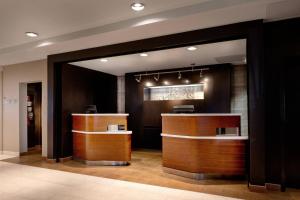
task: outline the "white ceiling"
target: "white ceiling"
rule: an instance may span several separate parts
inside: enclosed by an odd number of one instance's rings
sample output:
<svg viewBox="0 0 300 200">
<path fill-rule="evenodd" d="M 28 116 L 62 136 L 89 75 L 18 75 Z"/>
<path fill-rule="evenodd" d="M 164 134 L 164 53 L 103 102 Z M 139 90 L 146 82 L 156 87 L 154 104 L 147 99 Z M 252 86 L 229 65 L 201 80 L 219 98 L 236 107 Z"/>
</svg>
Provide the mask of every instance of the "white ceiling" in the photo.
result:
<svg viewBox="0 0 300 200">
<path fill-rule="evenodd" d="M 71 64 L 119 76 L 130 72 L 149 71 L 165 69 L 179 68 L 184 67 L 188 67 L 193 66 L 190 64 L 195 64 L 197 66 L 201 65 L 205 65 L 225 63 L 243 63 L 246 53 L 246 40 L 234 40 L 230 41 L 200 45 L 196 45 L 197 50 L 193 51 L 188 51 L 186 47 L 163 50 L 157 51 L 147 52 L 148 56 L 146 57 L 142 57 L 138 54 L 135 54 L 105 58 L 109 61 L 104 63 L 97 59 L 91 60 L 71 63 Z"/>
<path fill-rule="evenodd" d="M 146 38 L 192 30 L 258 19 L 275 20 L 300 16 L 300 0 L 139 0 L 146 4 L 146 9 L 138 13 L 131 10 L 130 5 L 134 0 L 37 0 L 0 0 L 0 65 L 5 65 L 41 59 L 45 59 L 47 55 L 82 49 L 112 44 Z M 25 37 L 25 31 L 32 31 L 40 33 L 40 37 L 34 39 Z M 52 45 L 44 46 L 39 46 L 45 42 L 50 42 Z"/>
<path fill-rule="evenodd" d="M 20 0 L 0 0 L 0 23 L 2 31 L 0 33 L 0 49 L 32 41 L 32 39 L 26 37 L 24 33 L 29 31 L 38 32 L 42 37 L 37 39 L 52 37 L 81 30 L 94 27 L 99 26 L 146 15 L 165 10 L 173 9 L 204 2 L 210 0 L 145 0 L 147 7 L 144 12 L 134 12 L 129 8 L 133 0 Z"/>
</svg>

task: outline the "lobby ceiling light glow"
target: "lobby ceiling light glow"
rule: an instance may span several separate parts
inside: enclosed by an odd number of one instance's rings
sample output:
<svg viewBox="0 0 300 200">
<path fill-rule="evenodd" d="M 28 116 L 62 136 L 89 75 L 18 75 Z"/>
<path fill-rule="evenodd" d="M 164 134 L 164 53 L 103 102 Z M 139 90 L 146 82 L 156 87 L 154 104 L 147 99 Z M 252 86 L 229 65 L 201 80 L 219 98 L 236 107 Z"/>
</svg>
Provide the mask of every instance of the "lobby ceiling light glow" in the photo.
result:
<svg viewBox="0 0 300 200">
<path fill-rule="evenodd" d="M 39 36 L 37 33 L 33 32 L 26 32 L 25 34 L 26 36 L 34 38 Z"/>
<path fill-rule="evenodd" d="M 188 47 L 187 50 L 192 51 L 198 50 L 197 49 L 197 47 L 191 46 L 192 47 Z"/>
<path fill-rule="evenodd" d="M 145 84 L 146 87 L 150 87 L 153 86 L 153 83 L 149 81 L 148 80 Z"/>
<path fill-rule="evenodd" d="M 140 56 L 143 57 L 147 57 L 149 55 L 145 53 L 141 53 Z"/>
<path fill-rule="evenodd" d="M 44 42 L 40 44 L 36 47 L 41 47 L 48 46 L 54 44 L 51 42 Z"/>
<path fill-rule="evenodd" d="M 145 6 L 143 3 L 140 3 L 136 2 L 132 4 L 131 5 L 132 10 L 136 11 L 140 11 L 144 10 Z"/>
<path fill-rule="evenodd" d="M 108 62 L 108 60 L 104 58 L 99 60 L 104 63 L 107 62 Z"/>
<path fill-rule="evenodd" d="M 165 84 L 163 85 L 170 85 L 170 83 L 171 82 L 167 81 L 162 82 Z"/>
</svg>

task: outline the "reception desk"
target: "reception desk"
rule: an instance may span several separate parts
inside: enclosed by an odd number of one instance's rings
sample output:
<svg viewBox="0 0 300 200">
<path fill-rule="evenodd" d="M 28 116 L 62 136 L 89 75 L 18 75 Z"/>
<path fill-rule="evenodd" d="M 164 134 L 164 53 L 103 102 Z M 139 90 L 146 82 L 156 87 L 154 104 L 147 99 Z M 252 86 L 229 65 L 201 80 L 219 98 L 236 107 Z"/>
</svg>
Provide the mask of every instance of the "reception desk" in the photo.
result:
<svg viewBox="0 0 300 200">
<path fill-rule="evenodd" d="M 84 162 L 89 165 L 126 165 L 130 163 L 131 157 L 131 136 L 132 132 L 127 130 L 127 118 L 128 114 L 72 114 L 73 138 L 73 158 Z M 118 130 L 108 131 L 108 125 L 122 125 L 124 130 Z"/>
<path fill-rule="evenodd" d="M 165 171 L 171 173 L 198 179 L 202 178 L 205 175 L 245 175 L 246 171 L 246 149 L 248 137 L 246 136 L 240 136 L 240 114 L 232 114 L 162 114 L 162 122 L 163 160 L 163 166 Z M 217 135 L 217 133 L 220 128 L 232 128 L 237 130 L 236 135 Z"/>
</svg>

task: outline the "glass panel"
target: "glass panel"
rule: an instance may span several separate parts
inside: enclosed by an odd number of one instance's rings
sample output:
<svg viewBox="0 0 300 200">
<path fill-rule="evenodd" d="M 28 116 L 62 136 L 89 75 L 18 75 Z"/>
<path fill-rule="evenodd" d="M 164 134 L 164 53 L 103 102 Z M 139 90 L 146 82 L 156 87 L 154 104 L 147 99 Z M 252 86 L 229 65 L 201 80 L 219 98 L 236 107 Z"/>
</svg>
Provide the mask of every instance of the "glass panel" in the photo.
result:
<svg viewBox="0 0 300 200">
<path fill-rule="evenodd" d="M 204 84 L 191 84 L 189 85 L 180 85 L 164 86 L 160 86 L 150 87 L 144 88 L 144 100 L 156 101 L 169 100 L 185 100 L 200 99 L 204 99 Z"/>
</svg>

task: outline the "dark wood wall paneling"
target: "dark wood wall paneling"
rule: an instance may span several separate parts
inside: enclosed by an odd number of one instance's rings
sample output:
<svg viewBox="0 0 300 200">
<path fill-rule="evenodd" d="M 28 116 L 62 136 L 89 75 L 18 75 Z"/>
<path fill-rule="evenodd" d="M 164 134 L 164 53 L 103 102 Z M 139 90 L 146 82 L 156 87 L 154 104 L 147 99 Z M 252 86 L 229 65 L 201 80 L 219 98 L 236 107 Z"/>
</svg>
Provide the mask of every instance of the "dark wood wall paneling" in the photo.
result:
<svg viewBox="0 0 300 200">
<path fill-rule="evenodd" d="M 265 97 L 264 90 L 265 82 L 263 78 L 265 73 L 263 58 L 264 54 L 263 49 L 264 48 L 262 40 L 263 34 L 263 20 L 254 20 L 256 21 L 245 22 L 204 29 L 147 39 L 106 46 L 70 52 L 48 56 L 48 159 L 56 159 L 60 156 L 58 152 L 60 148 L 59 135 L 60 124 L 61 104 L 59 96 L 61 88 L 60 85 L 60 69 L 63 63 L 67 63 L 84 60 L 122 55 L 172 48 L 198 44 L 203 44 L 246 38 L 247 40 L 248 83 L 249 113 L 249 133 L 250 147 L 249 151 L 250 155 L 250 168 L 249 183 L 257 185 L 264 185 L 266 180 L 265 173 L 265 153 L 265 137 L 265 110 L 264 103 Z"/>
<path fill-rule="evenodd" d="M 98 112 L 103 113 L 117 113 L 117 77 L 113 75 L 108 74 L 92 70 L 68 64 L 64 64 L 61 68 L 61 78 L 62 76 L 61 85 L 61 148 L 60 157 L 72 156 L 72 122 L 71 113 L 84 113 L 86 104 L 87 105 L 93 104 L 97 105 Z"/>
<path fill-rule="evenodd" d="M 266 153 L 267 159 L 266 171 L 267 175 L 267 182 L 276 183 L 280 183 L 284 186 L 300 187 L 300 151 L 299 144 L 300 138 L 299 129 L 297 126 L 299 117 L 300 107 L 299 103 L 292 102 L 299 99 L 299 84 L 300 62 L 300 18 L 293 19 L 275 22 L 265 24 L 265 45 L 266 85 L 267 93 L 266 102 L 267 124 L 267 133 L 266 137 L 267 145 L 267 149 Z M 293 112 L 299 112 L 294 115 Z M 291 85 L 291 79 L 293 82 Z"/>
<path fill-rule="evenodd" d="M 154 81 L 153 76 L 143 77 L 141 82 L 139 84 L 135 79 L 135 75 L 146 72 L 129 73 L 125 75 L 125 107 L 126 113 L 129 113 L 128 123 L 129 125 L 129 130 L 133 130 L 133 142 L 132 144 L 134 148 L 144 148 L 161 149 L 161 141 L 162 139 L 160 135 L 162 131 L 161 113 L 171 113 L 174 105 L 185 105 L 187 104 L 195 106 L 195 111 L 201 113 L 230 113 L 230 96 L 231 92 L 230 88 L 231 70 L 232 66 L 228 64 L 222 64 L 218 65 L 197 67 L 193 69 L 208 68 L 210 69 L 207 71 L 203 71 L 203 76 L 201 79 L 199 71 L 182 73 L 182 79 L 178 80 L 177 74 L 168 74 L 160 75 L 160 78 L 158 82 Z M 198 83 L 204 80 L 204 78 L 208 78 L 208 83 L 206 88 L 204 100 L 192 100 L 144 101 L 144 93 L 145 83 L 149 81 L 157 85 L 163 85 L 163 82 L 167 80 L 174 85 L 179 84 L 183 84 L 183 81 L 187 79 L 192 83 Z M 171 69 L 165 71 L 181 71 L 183 68 L 176 68 L 178 69 Z M 156 73 L 161 71 L 151 71 L 151 73 Z M 185 69 L 192 69 L 190 68 L 184 68 Z"/>
</svg>

